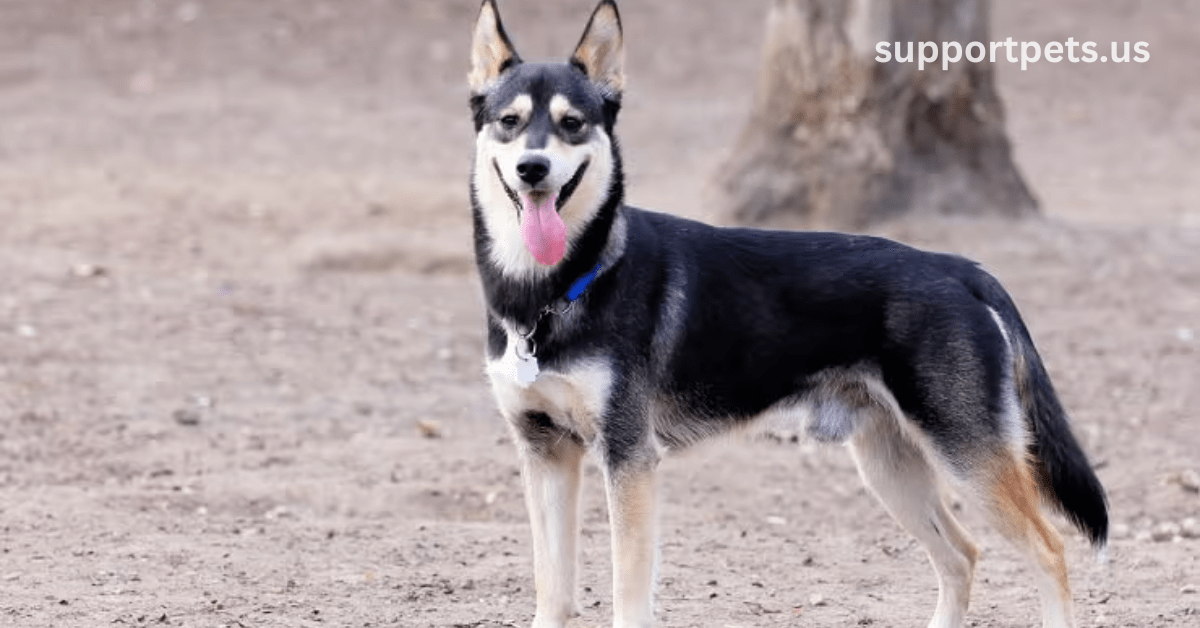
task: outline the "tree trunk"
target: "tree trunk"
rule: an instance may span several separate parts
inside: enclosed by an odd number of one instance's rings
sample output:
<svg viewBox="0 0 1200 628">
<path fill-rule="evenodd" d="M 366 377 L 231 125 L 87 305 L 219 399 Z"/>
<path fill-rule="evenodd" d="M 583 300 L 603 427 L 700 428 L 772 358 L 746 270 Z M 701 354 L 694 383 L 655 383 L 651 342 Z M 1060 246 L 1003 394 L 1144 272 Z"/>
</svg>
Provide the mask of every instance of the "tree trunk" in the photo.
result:
<svg viewBox="0 0 1200 628">
<path fill-rule="evenodd" d="M 718 182 L 727 196 L 726 210 L 735 222 L 806 228 L 854 229 L 908 212 L 1019 216 L 1037 213 L 1037 203 L 1014 165 L 1005 132 L 1002 106 L 995 88 L 993 63 L 961 60 L 942 70 L 942 42 L 988 44 L 989 0 L 776 0 L 768 19 L 764 55 L 754 107 L 734 153 L 723 168 Z M 918 71 L 921 41 L 938 43 L 938 60 Z M 891 42 L 892 61 L 876 62 L 877 42 Z M 902 55 L 913 41 L 913 62 L 896 61 L 897 41 Z"/>
</svg>

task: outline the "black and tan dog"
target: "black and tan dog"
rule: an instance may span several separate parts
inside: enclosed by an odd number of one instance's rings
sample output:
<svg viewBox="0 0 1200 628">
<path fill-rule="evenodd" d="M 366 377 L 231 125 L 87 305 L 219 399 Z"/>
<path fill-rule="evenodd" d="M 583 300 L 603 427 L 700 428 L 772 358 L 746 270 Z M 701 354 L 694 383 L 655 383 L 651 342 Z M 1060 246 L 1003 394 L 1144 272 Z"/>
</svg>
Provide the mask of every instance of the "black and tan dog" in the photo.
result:
<svg viewBox="0 0 1200 628">
<path fill-rule="evenodd" d="M 537 603 L 534 627 L 561 627 L 575 613 L 581 466 L 585 452 L 594 453 L 604 471 L 613 536 L 614 627 L 651 626 L 656 562 L 656 464 L 665 453 L 737 428 L 783 421 L 821 441 L 848 444 L 863 479 L 897 521 L 923 543 L 936 571 L 941 590 L 931 627 L 962 626 L 978 551 L 942 500 L 943 481 L 978 501 L 1000 531 L 1031 559 L 1039 578 L 1044 626 L 1056 628 L 1074 625 L 1062 540 L 1041 512 L 1045 504 L 1063 513 L 1099 546 L 1108 532 L 1105 494 L 1079 446 L 1016 307 L 996 280 L 972 262 L 871 237 L 719 228 L 624 205 L 621 161 L 614 130 L 623 88 L 623 38 L 617 8 L 610 0 L 600 2 L 569 62 L 525 63 L 511 45 L 492 0 L 485 0 L 475 26 L 470 81 L 476 136 L 472 190 L 476 253 L 487 304 L 487 369 L 500 410 L 517 437 L 533 534 Z"/>
</svg>

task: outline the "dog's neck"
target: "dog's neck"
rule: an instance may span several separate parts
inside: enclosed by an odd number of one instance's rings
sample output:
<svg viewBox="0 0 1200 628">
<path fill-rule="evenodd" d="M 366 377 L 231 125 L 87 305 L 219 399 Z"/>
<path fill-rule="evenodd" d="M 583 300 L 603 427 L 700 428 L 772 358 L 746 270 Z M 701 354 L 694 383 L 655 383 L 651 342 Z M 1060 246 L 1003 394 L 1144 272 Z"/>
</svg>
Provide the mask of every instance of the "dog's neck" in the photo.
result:
<svg viewBox="0 0 1200 628">
<path fill-rule="evenodd" d="M 626 234 L 625 220 L 622 214 L 623 196 L 619 169 L 604 204 L 572 245 L 569 253 L 546 275 L 517 278 L 506 275 L 491 257 L 492 236 L 488 231 L 479 202 L 473 198 L 473 215 L 476 259 L 488 308 L 492 314 L 521 327 L 527 327 L 535 321 L 542 309 L 563 298 L 573 283 L 598 266 L 604 271 L 616 264 L 624 253 Z"/>
</svg>

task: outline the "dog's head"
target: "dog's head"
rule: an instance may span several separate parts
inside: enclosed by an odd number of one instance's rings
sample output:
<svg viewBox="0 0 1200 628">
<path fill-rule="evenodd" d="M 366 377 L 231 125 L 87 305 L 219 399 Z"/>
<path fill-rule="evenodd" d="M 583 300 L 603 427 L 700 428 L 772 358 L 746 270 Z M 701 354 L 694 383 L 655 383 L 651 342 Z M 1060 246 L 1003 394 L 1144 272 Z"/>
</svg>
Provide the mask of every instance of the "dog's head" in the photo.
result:
<svg viewBox="0 0 1200 628">
<path fill-rule="evenodd" d="M 503 28 L 494 0 L 484 0 L 474 30 L 469 81 L 477 137 L 473 181 L 474 193 L 491 241 L 491 257 L 503 272 L 515 277 L 543 274 L 556 267 L 607 200 L 617 165 L 612 129 L 618 112 L 623 83 L 623 40 L 618 11 L 612 0 L 603 0 L 594 11 L 570 60 L 562 63 L 526 63 L 520 59 Z"/>
</svg>

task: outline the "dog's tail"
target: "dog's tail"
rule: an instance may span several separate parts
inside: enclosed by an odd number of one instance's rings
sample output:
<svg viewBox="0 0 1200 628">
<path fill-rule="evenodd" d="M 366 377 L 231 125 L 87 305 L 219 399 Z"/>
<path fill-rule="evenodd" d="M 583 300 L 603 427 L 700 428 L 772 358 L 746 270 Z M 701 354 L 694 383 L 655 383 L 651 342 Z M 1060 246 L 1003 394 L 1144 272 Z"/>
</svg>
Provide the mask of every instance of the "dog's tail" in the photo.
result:
<svg viewBox="0 0 1200 628">
<path fill-rule="evenodd" d="M 1030 453 L 1040 471 L 1038 481 L 1044 500 L 1053 504 L 1097 547 L 1103 547 L 1107 541 L 1108 527 L 1107 501 L 1105 492 L 1082 449 L 1071 431 L 1068 419 L 1029 335 L 1022 324 L 1020 328 L 1021 350 L 1014 352 L 1014 373 L 1022 409 L 1032 433 Z"/>
<path fill-rule="evenodd" d="M 1029 454 L 1036 470 L 1037 481 L 1043 500 L 1062 513 L 1099 549 L 1106 544 L 1108 532 L 1108 512 L 1105 492 L 1081 447 L 1071 431 L 1067 415 L 1061 404 L 1030 335 L 1012 300 L 996 281 L 988 277 L 984 300 L 1000 315 L 1012 338 L 1013 378 L 1022 412 L 1032 436 L 1029 446 Z"/>
</svg>

